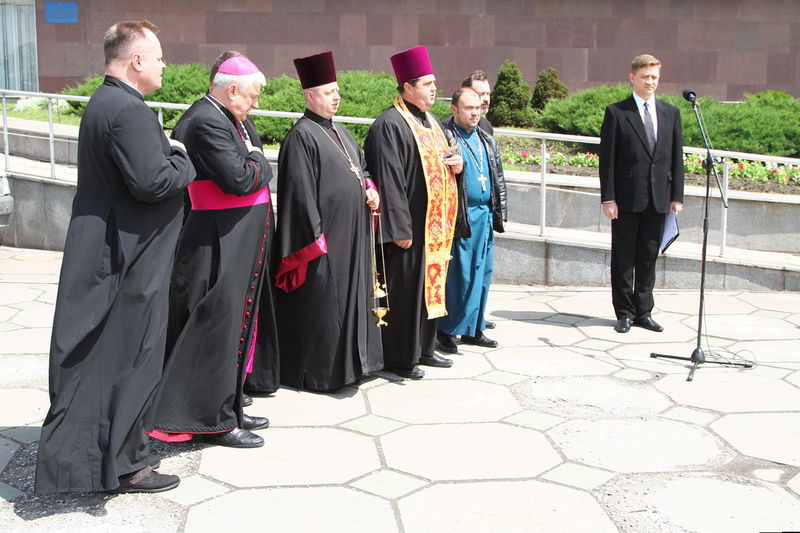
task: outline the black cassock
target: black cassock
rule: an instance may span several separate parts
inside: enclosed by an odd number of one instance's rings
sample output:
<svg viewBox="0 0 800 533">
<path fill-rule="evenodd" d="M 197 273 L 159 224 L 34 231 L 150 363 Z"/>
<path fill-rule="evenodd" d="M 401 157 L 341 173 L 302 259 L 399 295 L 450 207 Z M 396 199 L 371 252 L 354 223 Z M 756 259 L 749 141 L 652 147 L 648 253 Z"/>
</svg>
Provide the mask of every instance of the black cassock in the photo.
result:
<svg viewBox="0 0 800 533">
<path fill-rule="evenodd" d="M 362 152 L 347 130 L 337 126 L 335 132 L 331 121 L 308 110 L 284 139 L 279 157 L 277 242 L 279 261 L 277 268 L 277 297 L 282 383 L 296 388 L 322 391 L 336 389 L 355 382 L 362 375 L 383 368 L 380 331 L 371 312 L 372 302 L 371 215 L 365 200 L 365 186 L 351 170 L 342 146 L 363 175 L 364 162 Z"/>
<path fill-rule="evenodd" d="M 50 359 L 50 388 L 51 406 L 43 425 L 38 455 L 35 487 L 36 493 L 113 490 L 119 486 L 118 477 L 142 469 L 148 464 L 148 413 L 163 366 L 168 308 L 169 279 L 182 217 L 182 191 L 196 175 L 185 151 L 170 146 L 155 116 L 135 89 L 108 75 L 89 101 L 80 125 L 78 182 L 66 241 L 53 326 Z"/>
<path fill-rule="evenodd" d="M 390 324 L 382 329 L 385 367 L 411 368 L 418 362 L 420 355 L 433 355 L 436 331 L 436 319 L 428 319 L 424 301 L 424 255 L 425 225 L 428 195 L 420 155 L 412 131 L 397 109 L 391 107 L 380 115 L 372 125 L 365 140 L 365 155 L 368 169 L 381 193 L 381 208 L 390 310 L 385 320 Z M 411 103 L 406 102 L 409 111 L 426 126 L 430 126 L 424 113 Z M 403 249 L 392 243 L 413 238 L 412 247 Z"/>
<path fill-rule="evenodd" d="M 255 352 L 261 366 L 263 386 L 269 392 L 277 387 L 278 362 L 274 347 L 276 336 L 274 322 L 270 319 L 272 300 L 265 297 L 264 280 L 269 278 L 268 264 L 272 216 L 269 202 L 233 207 L 242 197 L 268 193 L 267 185 L 272 173 L 266 158 L 260 152 L 248 152 L 242 136 L 247 132 L 220 103 L 208 95 L 193 104 L 175 125 L 174 136 L 185 144 L 199 176 L 192 186 L 192 207 L 181 233 L 171 287 L 168 346 L 163 378 L 156 401 L 154 428 L 169 433 L 209 433 L 227 431 L 241 425 L 241 396 L 249 357 L 254 347 L 253 334 L 263 341 L 263 353 Z M 224 206 L 217 200 L 202 206 L 193 191 L 208 190 L 224 193 Z"/>
</svg>

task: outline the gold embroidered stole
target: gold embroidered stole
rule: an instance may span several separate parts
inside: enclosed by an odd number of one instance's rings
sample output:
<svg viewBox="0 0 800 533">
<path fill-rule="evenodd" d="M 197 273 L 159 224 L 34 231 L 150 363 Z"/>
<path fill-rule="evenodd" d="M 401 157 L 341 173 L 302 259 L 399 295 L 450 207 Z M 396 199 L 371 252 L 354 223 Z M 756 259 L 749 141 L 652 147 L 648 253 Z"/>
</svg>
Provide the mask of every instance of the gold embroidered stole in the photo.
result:
<svg viewBox="0 0 800 533">
<path fill-rule="evenodd" d="M 427 191 L 427 204 L 425 224 L 424 258 L 425 262 L 424 295 L 428 318 L 433 319 L 447 315 L 445 304 L 445 287 L 453 237 L 457 206 L 457 187 L 455 177 L 442 160 L 447 150 L 448 142 L 438 123 L 430 113 L 426 113 L 431 128 L 424 127 L 409 111 L 402 98 L 398 96 L 395 100 L 394 105 L 411 129 L 420 154 Z"/>
</svg>

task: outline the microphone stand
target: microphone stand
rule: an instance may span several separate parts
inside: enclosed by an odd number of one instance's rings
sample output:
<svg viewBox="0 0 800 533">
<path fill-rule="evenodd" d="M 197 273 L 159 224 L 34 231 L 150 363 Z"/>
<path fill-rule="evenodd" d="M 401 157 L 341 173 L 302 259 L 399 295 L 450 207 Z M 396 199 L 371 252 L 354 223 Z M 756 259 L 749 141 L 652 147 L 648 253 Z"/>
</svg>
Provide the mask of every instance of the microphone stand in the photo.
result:
<svg viewBox="0 0 800 533">
<path fill-rule="evenodd" d="M 651 358 L 662 358 L 689 361 L 693 363 L 686 381 L 692 381 L 696 370 L 701 364 L 708 363 L 749 368 L 753 366 L 752 362 L 742 362 L 707 360 L 701 346 L 704 309 L 704 298 L 709 220 L 710 179 L 712 168 L 719 189 L 723 208 L 729 208 L 725 192 L 721 186 L 720 179 L 715 167 L 711 144 L 704 126 L 695 94 L 688 90 L 683 92 L 685 98 L 690 101 L 707 150 L 706 159 L 706 190 L 704 204 L 703 237 L 701 259 L 701 273 L 700 292 L 696 346 L 690 357 L 686 357 L 654 353 L 650 354 Z"/>
</svg>

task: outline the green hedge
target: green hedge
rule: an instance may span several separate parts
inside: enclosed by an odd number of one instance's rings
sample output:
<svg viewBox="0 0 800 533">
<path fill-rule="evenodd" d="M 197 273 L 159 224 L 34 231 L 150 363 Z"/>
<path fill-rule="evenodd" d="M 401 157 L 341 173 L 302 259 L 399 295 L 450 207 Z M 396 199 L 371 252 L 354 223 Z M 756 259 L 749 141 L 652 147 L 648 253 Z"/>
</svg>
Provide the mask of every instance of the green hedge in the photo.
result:
<svg viewBox="0 0 800 533">
<path fill-rule="evenodd" d="M 741 103 L 724 103 L 711 98 L 703 98 L 699 100 L 710 139 L 715 149 L 782 156 L 796 155 L 800 146 L 800 101 L 787 94 L 773 91 L 767 91 L 753 95 L 746 95 Z M 538 127 L 546 131 L 581 135 L 598 136 L 606 106 L 630 96 L 632 90 L 628 84 L 613 87 L 601 86 L 577 92 L 562 100 L 550 100 L 538 118 Z M 691 105 L 680 96 L 660 93 L 659 98 L 678 107 L 681 111 L 685 145 L 703 147 L 703 141 Z"/>
<path fill-rule="evenodd" d="M 364 71 L 342 71 L 337 74 L 342 97 L 338 114 L 344 116 L 365 117 L 374 118 L 390 106 L 397 93 L 395 79 L 387 74 L 375 74 Z M 204 95 L 208 87 L 209 67 L 201 64 L 169 65 L 164 73 L 163 87 L 146 98 L 151 101 L 182 103 L 190 104 Z M 266 110 L 301 112 L 306 108 L 299 81 L 286 76 L 268 78 L 259 100 L 259 108 Z M 256 127 L 263 140 L 268 143 L 282 142 L 295 120 L 253 116 Z M 103 76 L 96 76 L 75 87 L 68 87 L 62 93 L 89 97 L 102 82 Z M 358 143 L 363 144 L 369 125 L 346 124 Z M 180 110 L 164 110 L 164 122 L 166 127 L 173 127 L 182 113 Z M 449 106 L 446 102 L 438 101 L 431 112 L 442 118 L 450 113 Z M 77 114 L 81 114 L 85 105 L 74 103 L 73 108 Z"/>
</svg>

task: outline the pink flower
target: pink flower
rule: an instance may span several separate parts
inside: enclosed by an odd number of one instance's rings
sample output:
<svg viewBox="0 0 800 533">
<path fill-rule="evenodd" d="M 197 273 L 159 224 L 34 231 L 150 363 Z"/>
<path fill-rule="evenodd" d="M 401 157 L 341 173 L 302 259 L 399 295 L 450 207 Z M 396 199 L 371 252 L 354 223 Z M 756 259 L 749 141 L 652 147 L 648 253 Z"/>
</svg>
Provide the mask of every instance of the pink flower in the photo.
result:
<svg viewBox="0 0 800 533">
<path fill-rule="evenodd" d="M 772 168 L 772 173 L 775 174 L 779 171 L 777 170 L 779 169 L 775 168 L 773 170 Z"/>
<path fill-rule="evenodd" d="M 522 151 L 521 152 L 521 157 L 525 158 L 529 156 L 528 155 L 526 151 L 524 150 Z"/>
<path fill-rule="evenodd" d="M 739 163 L 738 165 L 740 170 L 743 170 L 744 168 L 744 163 Z"/>
</svg>

